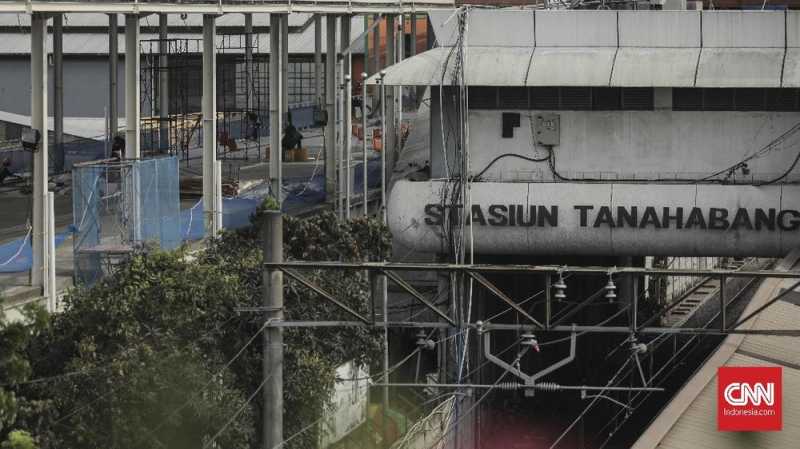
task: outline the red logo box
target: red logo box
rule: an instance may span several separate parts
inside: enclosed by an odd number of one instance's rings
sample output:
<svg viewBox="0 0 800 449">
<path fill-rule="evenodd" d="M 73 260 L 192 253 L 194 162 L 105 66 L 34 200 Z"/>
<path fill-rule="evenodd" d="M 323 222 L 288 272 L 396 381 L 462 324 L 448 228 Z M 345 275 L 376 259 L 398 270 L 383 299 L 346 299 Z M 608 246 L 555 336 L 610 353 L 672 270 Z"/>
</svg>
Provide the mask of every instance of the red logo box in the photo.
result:
<svg viewBox="0 0 800 449">
<path fill-rule="evenodd" d="M 782 431 L 782 367 L 718 367 L 717 410 L 718 431 Z"/>
</svg>

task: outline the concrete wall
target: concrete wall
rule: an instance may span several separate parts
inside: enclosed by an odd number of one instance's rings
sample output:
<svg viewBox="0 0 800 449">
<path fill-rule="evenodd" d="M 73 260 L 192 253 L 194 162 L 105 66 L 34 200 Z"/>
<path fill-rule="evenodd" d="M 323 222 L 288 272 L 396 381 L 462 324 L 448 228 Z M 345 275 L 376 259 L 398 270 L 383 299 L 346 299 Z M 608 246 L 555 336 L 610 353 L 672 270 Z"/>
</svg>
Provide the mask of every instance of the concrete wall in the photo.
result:
<svg viewBox="0 0 800 449">
<path fill-rule="evenodd" d="M 800 112 L 688 112 L 665 110 L 661 111 L 556 111 L 561 121 L 560 145 L 554 147 L 556 168 L 564 177 L 615 179 L 672 179 L 676 178 L 698 179 L 728 167 L 751 155 L 800 121 Z M 538 111 L 507 111 L 521 113 L 519 128 L 514 128 L 514 138 L 501 138 L 502 110 L 470 110 L 470 139 L 471 175 L 480 172 L 498 155 L 510 153 L 533 157 L 544 157 L 548 152 L 544 147 L 533 145 L 531 119 Z M 554 181 L 548 162 L 535 163 L 513 158 L 505 158 L 496 162 L 481 178 L 488 180 L 519 181 Z M 800 137 L 799 133 L 769 154 L 749 162 L 750 178 L 737 173 L 735 180 L 767 179 L 783 172 L 795 158 Z M 431 107 L 431 143 L 432 177 L 444 176 L 439 108 Z M 789 179 L 800 179 L 800 174 L 795 174 Z"/>
<path fill-rule="evenodd" d="M 64 101 L 65 117 L 104 117 L 104 110 L 107 106 L 108 90 L 108 64 L 106 58 L 76 58 L 64 57 Z M 31 107 L 30 66 L 30 58 L 5 58 L 0 61 L 0 110 L 29 116 Z M 118 97 L 120 117 L 124 117 L 124 60 L 120 60 L 118 67 L 118 81 L 119 93 Z M 49 66 L 48 82 L 50 86 L 48 96 L 50 116 L 53 110 L 53 67 Z"/>
</svg>

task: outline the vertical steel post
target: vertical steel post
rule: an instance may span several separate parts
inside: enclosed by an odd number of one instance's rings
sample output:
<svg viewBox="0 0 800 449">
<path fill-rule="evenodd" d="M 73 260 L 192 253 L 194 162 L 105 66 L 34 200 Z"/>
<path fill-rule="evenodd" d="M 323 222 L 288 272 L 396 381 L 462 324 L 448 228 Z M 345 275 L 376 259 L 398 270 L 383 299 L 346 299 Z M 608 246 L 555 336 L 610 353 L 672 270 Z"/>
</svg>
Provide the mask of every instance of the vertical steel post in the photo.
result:
<svg viewBox="0 0 800 449">
<path fill-rule="evenodd" d="M 416 55 L 417 37 L 417 17 L 415 13 L 411 13 L 410 16 L 411 23 L 410 34 L 410 38 L 409 57 L 413 57 Z M 412 102 L 415 111 L 417 108 L 417 98 L 418 90 L 416 86 L 409 87 L 409 89 L 413 103 Z"/>
<path fill-rule="evenodd" d="M 368 168 L 367 145 L 367 119 L 366 108 L 367 86 L 367 73 L 363 71 L 362 76 L 362 155 L 362 164 L 363 173 L 362 177 L 363 203 L 363 207 L 364 217 L 368 216 Z"/>
<path fill-rule="evenodd" d="M 245 36 L 245 60 L 246 106 L 248 112 L 253 112 L 253 101 L 256 94 L 254 89 L 252 76 L 253 68 L 253 20 L 252 13 L 245 13 L 245 26 L 244 30 Z"/>
<path fill-rule="evenodd" d="M 632 275 L 632 279 L 631 281 L 632 285 L 631 304 L 630 324 L 631 332 L 635 332 L 638 325 L 637 323 L 638 313 L 638 301 L 639 279 L 639 275 Z"/>
<path fill-rule="evenodd" d="M 126 125 L 125 158 L 130 159 L 137 159 L 141 158 L 140 149 L 140 76 L 139 17 L 135 14 L 129 14 L 124 17 L 126 21 L 125 30 L 125 95 Z"/>
<path fill-rule="evenodd" d="M 63 14 L 55 14 L 53 17 L 53 46 L 54 74 L 54 152 L 54 172 L 59 173 L 64 172 L 64 137 L 63 132 L 64 112 L 63 89 Z"/>
<path fill-rule="evenodd" d="M 288 48 L 288 37 L 289 33 L 288 28 L 288 14 L 282 14 L 279 16 L 281 19 L 281 94 L 282 92 L 281 101 L 281 114 L 284 124 L 288 122 L 289 101 L 288 76 L 288 57 L 289 53 Z"/>
<path fill-rule="evenodd" d="M 372 36 L 373 43 L 372 45 L 374 61 L 373 60 L 374 68 L 374 73 L 379 73 L 381 69 L 380 58 L 381 53 L 380 50 L 380 42 L 381 38 L 380 36 L 381 32 L 380 25 L 378 25 L 373 29 Z M 381 19 L 380 15 L 376 14 L 373 17 L 373 22 L 380 21 Z"/>
<path fill-rule="evenodd" d="M 270 112 L 270 140 L 269 173 L 270 187 L 272 195 L 280 205 L 281 201 L 282 172 L 281 174 L 282 157 L 281 138 L 283 130 L 281 106 L 282 92 L 280 64 L 282 60 L 280 39 L 281 31 L 280 14 L 270 13 L 270 31 L 269 88 Z"/>
<path fill-rule="evenodd" d="M 321 106 L 324 102 L 323 94 L 322 67 L 322 16 L 319 14 L 315 14 L 314 19 L 314 67 L 315 91 L 316 106 Z"/>
<path fill-rule="evenodd" d="M 118 18 L 117 14 L 109 14 L 109 82 L 108 115 L 109 117 L 106 156 L 110 156 L 110 143 L 116 135 L 119 128 L 118 93 L 118 62 L 119 58 L 118 45 Z"/>
<path fill-rule="evenodd" d="M 47 192 L 47 233 L 45 238 L 47 250 L 46 272 L 47 274 L 46 290 L 47 302 L 47 310 L 52 313 L 56 313 L 57 303 L 56 264 L 55 241 L 54 208 L 54 192 Z"/>
<path fill-rule="evenodd" d="M 40 132 L 40 138 L 37 150 L 33 156 L 33 173 L 32 250 L 31 285 L 42 289 L 40 293 L 44 294 L 47 280 L 45 271 L 47 256 L 47 247 L 46 242 L 48 218 L 47 198 L 48 194 L 48 117 L 47 108 L 48 104 L 47 95 L 48 88 L 47 75 L 47 16 L 40 13 L 33 13 L 31 20 L 31 128 Z"/>
<path fill-rule="evenodd" d="M 384 93 L 382 96 L 382 103 L 385 99 L 385 134 L 382 134 L 382 151 L 385 155 L 386 162 L 384 170 L 386 173 L 386 182 L 390 181 L 393 167 L 395 154 L 397 129 L 396 128 L 396 119 L 395 88 L 390 86 L 387 90 L 384 84 Z M 395 15 L 389 14 L 386 18 L 386 67 L 395 64 L 396 28 Z M 389 188 L 386 184 L 384 188 Z"/>
<path fill-rule="evenodd" d="M 552 312 L 551 293 L 551 285 L 552 279 L 550 274 L 545 274 L 545 301 L 546 305 L 545 320 L 545 328 L 549 329 L 551 325 Z"/>
<path fill-rule="evenodd" d="M 721 320 L 720 325 L 720 329 L 724 331 L 727 325 L 727 319 L 725 289 L 726 278 L 723 274 L 720 277 L 720 288 L 719 292 L 720 306 L 720 318 Z"/>
<path fill-rule="evenodd" d="M 216 152 L 217 146 L 216 69 L 216 28 L 214 15 L 206 14 L 203 18 L 203 53 L 202 57 L 203 83 L 202 105 L 203 127 L 203 156 L 202 160 L 203 172 L 203 204 L 206 217 L 206 236 L 215 236 L 222 227 L 222 211 L 218 210 L 218 199 L 221 195 L 220 175 L 216 173 L 219 168 Z"/>
<path fill-rule="evenodd" d="M 166 154 L 169 150 L 169 82 L 168 55 L 169 51 L 168 32 L 168 14 L 159 14 L 159 74 L 158 95 L 159 101 L 158 105 L 159 113 L 159 151 Z"/>
<path fill-rule="evenodd" d="M 336 182 L 336 116 L 335 107 L 336 85 L 336 63 L 337 59 L 336 46 L 336 15 L 326 15 L 326 43 L 325 84 L 326 105 L 327 117 L 327 123 L 324 131 L 325 135 L 324 151 L 325 157 L 325 177 L 326 201 L 333 204 L 336 200 L 335 196 L 337 183 Z"/>
<path fill-rule="evenodd" d="M 274 449 L 283 443 L 283 331 L 282 327 L 273 327 L 267 326 L 263 333 L 263 390 L 264 412 L 262 416 L 263 438 L 264 449 Z M 283 321 L 283 273 L 276 269 L 265 269 L 263 273 L 263 303 L 266 321 Z M 270 211 L 265 214 L 262 232 L 263 260 L 278 263 L 283 262 L 283 247 L 282 216 L 280 211 Z"/>
<path fill-rule="evenodd" d="M 387 223 L 387 206 L 386 202 L 387 191 L 387 169 L 386 146 L 386 94 L 385 86 L 383 82 L 383 73 L 382 71 L 379 79 L 380 105 L 381 140 L 381 215 L 383 223 Z"/>
<path fill-rule="evenodd" d="M 344 179 L 344 217 L 350 219 L 351 199 L 351 156 L 352 134 L 352 84 L 351 55 L 349 51 L 345 55 L 344 51 L 350 45 L 352 16 L 348 15 L 344 15 L 341 19 L 341 35 L 340 46 L 342 54 L 342 61 L 343 79 L 344 87 L 342 91 L 343 98 L 342 103 L 342 138 L 344 166 L 343 181 Z"/>
</svg>

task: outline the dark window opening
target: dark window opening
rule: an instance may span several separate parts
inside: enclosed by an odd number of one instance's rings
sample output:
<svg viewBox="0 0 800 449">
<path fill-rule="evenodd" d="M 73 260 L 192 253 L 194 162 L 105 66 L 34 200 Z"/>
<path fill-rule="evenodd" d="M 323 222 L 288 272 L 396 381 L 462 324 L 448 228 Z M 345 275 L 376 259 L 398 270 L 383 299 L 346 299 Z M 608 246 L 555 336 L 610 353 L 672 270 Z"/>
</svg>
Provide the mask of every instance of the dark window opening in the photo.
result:
<svg viewBox="0 0 800 449">
<path fill-rule="evenodd" d="M 800 89 L 790 88 L 674 88 L 673 93 L 673 110 L 680 111 L 800 111 Z"/>
</svg>

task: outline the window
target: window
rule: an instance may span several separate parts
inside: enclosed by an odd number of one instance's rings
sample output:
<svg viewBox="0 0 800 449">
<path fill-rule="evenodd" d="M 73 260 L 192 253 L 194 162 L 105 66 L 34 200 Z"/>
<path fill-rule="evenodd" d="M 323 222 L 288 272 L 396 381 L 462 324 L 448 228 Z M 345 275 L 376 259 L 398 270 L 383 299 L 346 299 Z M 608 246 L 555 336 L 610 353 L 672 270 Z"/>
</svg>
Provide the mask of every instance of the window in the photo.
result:
<svg viewBox="0 0 800 449">
<path fill-rule="evenodd" d="M 536 110 L 652 110 L 654 93 L 653 88 L 620 88 L 598 87 L 499 87 L 473 86 L 469 89 L 469 105 L 470 109 Z M 445 92 L 453 92 L 451 88 Z"/>
</svg>

